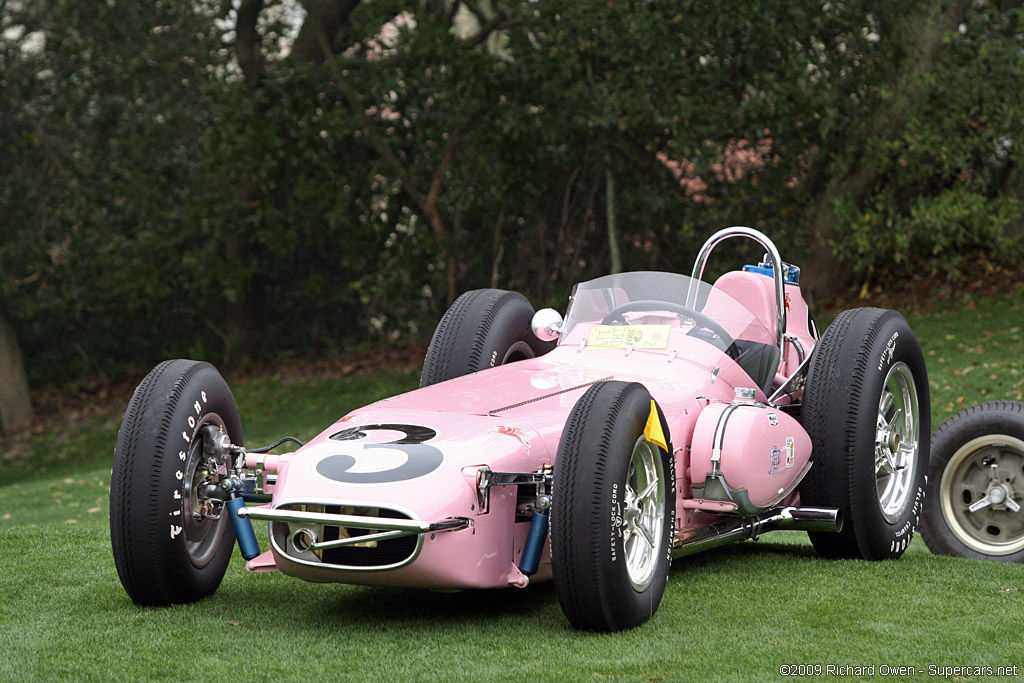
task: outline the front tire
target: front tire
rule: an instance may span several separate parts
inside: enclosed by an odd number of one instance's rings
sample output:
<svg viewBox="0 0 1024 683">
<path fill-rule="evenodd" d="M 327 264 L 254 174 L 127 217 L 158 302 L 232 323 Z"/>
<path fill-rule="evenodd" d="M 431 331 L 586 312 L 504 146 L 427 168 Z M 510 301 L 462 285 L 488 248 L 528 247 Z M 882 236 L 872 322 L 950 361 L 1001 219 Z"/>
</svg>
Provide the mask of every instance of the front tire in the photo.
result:
<svg viewBox="0 0 1024 683">
<path fill-rule="evenodd" d="M 1024 402 L 998 401 L 972 406 L 949 418 L 933 435 L 927 499 L 924 506 L 921 533 L 932 553 L 1007 562 L 1024 562 Z"/>
<path fill-rule="evenodd" d="M 533 305 L 520 293 L 497 289 L 480 289 L 466 292 L 456 299 L 437 325 L 425 357 L 420 386 L 425 387 L 447 380 L 501 365 L 541 355 L 551 349 L 551 345 L 540 340 L 533 333 L 529 325 L 534 314 Z"/>
<path fill-rule="evenodd" d="M 607 632 L 634 628 L 652 617 L 663 595 L 669 571 L 675 511 L 674 464 L 664 416 L 659 407 L 656 413 L 665 433 L 665 450 L 644 436 L 654 403 L 642 384 L 609 381 L 593 385 L 577 402 L 567 420 L 556 457 L 551 514 L 551 555 L 555 592 L 565 615 L 574 627 L 585 630 Z"/>
<path fill-rule="evenodd" d="M 232 553 L 235 536 L 225 509 L 215 521 L 207 514 L 209 501 L 202 494 L 203 487 L 217 480 L 216 465 L 231 466 L 226 456 L 214 456 L 213 440 L 226 434 L 232 444 L 242 446 L 241 421 L 231 390 L 216 369 L 207 363 L 187 360 L 169 360 L 155 367 L 136 388 L 123 419 L 115 449 L 110 492 L 110 525 L 113 554 L 119 578 L 131 599 L 139 605 L 166 605 L 196 601 L 213 593 L 221 582 Z"/>
<path fill-rule="evenodd" d="M 802 504 L 840 508 L 845 521 L 841 533 L 808 532 L 817 553 L 829 558 L 896 559 L 905 551 L 918 524 L 924 497 L 925 473 L 929 456 L 930 410 L 928 381 L 923 354 L 914 333 L 899 312 L 865 307 L 841 312 L 819 341 L 810 361 L 801 419 L 812 441 L 814 464 L 800 488 Z"/>
</svg>

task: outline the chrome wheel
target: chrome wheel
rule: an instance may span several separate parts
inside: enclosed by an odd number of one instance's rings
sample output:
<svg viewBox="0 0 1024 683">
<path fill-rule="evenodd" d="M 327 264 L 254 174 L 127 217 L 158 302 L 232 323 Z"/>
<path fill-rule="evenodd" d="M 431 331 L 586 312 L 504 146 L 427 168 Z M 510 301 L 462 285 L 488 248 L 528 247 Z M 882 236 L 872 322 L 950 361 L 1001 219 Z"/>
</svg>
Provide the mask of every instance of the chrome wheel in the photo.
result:
<svg viewBox="0 0 1024 683">
<path fill-rule="evenodd" d="M 904 362 L 897 362 L 890 369 L 884 381 L 877 414 L 874 453 L 875 460 L 874 467 L 878 500 L 883 516 L 888 523 L 895 523 L 902 515 L 911 501 L 918 452 L 920 445 L 919 403 L 915 381 L 909 367 Z"/>
<path fill-rule="evenodd" d="M 943 472 L 939 488 L 939 501 L 943 517 L 952 533 L 968 548 L 986 555 L 1009 555 L 1024 549 L 1024 441 L 1007 435 L 990 434 L 970 440 L 954 453 Z"/>
<path fill-rule="evenodd" d="M 625 488 L 624 507 L 622 512 L 623 542 L 627 573 L 634 589 L 638 592 L 646 590 L 651 584 L 659 558 L 665 519 L 666 480 L 659 448 L 641 436 L 636 443 L 630 460 Z"/>
</svg>

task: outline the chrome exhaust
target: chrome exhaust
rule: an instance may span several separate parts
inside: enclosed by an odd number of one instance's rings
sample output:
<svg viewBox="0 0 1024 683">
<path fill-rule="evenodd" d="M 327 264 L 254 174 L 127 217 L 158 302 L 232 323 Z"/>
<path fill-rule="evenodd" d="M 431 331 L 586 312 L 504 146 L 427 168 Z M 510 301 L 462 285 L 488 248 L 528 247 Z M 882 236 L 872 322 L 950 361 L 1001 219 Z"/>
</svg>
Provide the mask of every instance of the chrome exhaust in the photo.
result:
<svg viewBox="0 0 1024 683">
<path fill-rule="evenodd" d="M 715 523 L 676 532 L 673 543 L 673 557 L 681 557 L 742 540 L 756 538 L 766 532 L 777 530 L 801 530 L 838 533 L 842 529 L 843 521 L 840 510 L 833 508 L 783 506 L 770 509 L 754 516 L 725 518 Z"/>
</svg>

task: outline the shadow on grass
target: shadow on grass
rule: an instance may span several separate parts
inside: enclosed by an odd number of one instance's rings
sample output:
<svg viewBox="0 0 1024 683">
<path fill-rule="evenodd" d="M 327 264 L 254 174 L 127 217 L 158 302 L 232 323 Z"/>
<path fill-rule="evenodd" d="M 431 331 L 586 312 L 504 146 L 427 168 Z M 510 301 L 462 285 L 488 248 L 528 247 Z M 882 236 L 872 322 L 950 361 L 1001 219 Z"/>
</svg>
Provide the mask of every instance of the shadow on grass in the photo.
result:
<svg viewBox="0 0 1024 683">
<path fill-rule="evenodd" d="M 299 623 L 316 622 L 322 626 L 344 628 L 356 622 L 367 628 L 413 628 L 445 622 L 455 628 L 471 623 L 477 626 L 501 627 L 512 622 L 530 621 L 546 629 L 570 628 L 560 611 L 552 582 L 538 583 L 527 588 L 475 589 L 449 593 L 417 589 L 321 584 L 310 584 L 288 577 L 279 577 L 259 587 L 261 602 L 289 606 L 277 612 L 281 618 Z M 739 575 L 769 564 L 792 568 L 793 564 L 820 561 L 810 546 L 763 542 L 737 544 L 677 559 L 673 563 L 667 591 L 675 590 L 691 578 L 711 574 L 721 576 Z"/>
<path fill-rule="evenodd" d="M 522 589 L 467 590 L 453 594 L 416 589 L 370 587 L 320 588 L 325 591 L 323 599 L 312 605 L 302 618 L 315 620 L 324 625 L 349 625 L 355 620 L 370 628 L 395 628 L 418 627 L 443 621 L 456 628 L 467 625 L 499 628 L 511 623 L 528 621 L 546 630 L 572 630 L 560 611 L 552 582 L 548 581 Z M 764 542 L 737 544 L 674 560 L 667 591 L 676 590 L 692 576 L 711 574 L 723 576 L 744 574 L 757 565 L 762 570 L 766 563 L 784 566 L 819 560 L 810 546 Z"/>
<path fill-rule="evenodd" d="M 247 600 L 255 599 L 265 605 L 275 605 L 274 619 L 301 629 L 314 622 L 321 628 L 346 630 L 357 624 L 362 631 L 415 629 L 428 626 L 458 629 L 472 623 L 475 627 L 504 628 L 515 622 L 544 621 L 561 616 L 552 584 L 547 582 L 520 589 L 473 589 L 449 594 L 421 589 L 357 586 L 338 584 L 311 584 L 286 576 L 263 576 L 261 581 L 251 582 L 241 592 L 238 586 L 225 586 L 213 599 L 229 607 L 244 593 Z"/>
<path fill-rule="evenodd" d="M 703 569 L 728 571 L 733 564 L 757 558 L 765 559 L 773 557 L 781 558 L 822 560 L 810 545 L 780 542 L 762 541 L 755 542 L 743 541 L 675 559 L 673 563 L 673 573 L 684 568 L 690 570 Z"/>
<path fill-rule="evenodd" d="M 552 583 L 547 582 L 522 589 L 509 588 L 491 590 L 475 589 L 452 593 L 445 593 L 416 589 L 362 587 L 342 597 L 323 602 L 322 616 L 346 620 L 357 614 L 364 622 L 394 625 L 399 624 L 417 625 L 426 622 L 435 622 L 440 618 L 447 620 L 484 622 L 539 617 L 557 602 Z"/>
</svg>

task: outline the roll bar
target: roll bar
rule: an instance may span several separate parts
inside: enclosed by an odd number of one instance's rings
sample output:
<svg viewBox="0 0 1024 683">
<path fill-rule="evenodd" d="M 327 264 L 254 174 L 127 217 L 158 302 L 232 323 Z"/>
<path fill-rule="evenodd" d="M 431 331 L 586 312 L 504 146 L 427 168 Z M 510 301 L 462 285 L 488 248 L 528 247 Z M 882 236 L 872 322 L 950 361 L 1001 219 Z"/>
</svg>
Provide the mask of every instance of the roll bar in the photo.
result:
<svg viewBox="0 0 1024 683">
<path fill-rule="evenodd" d="M 770 238 L 757 230 L 742 226 L 731 226 L 723 229 L 715 233 L 704 243 L 696 258 L 686 300 L 686 306 L 696 309 L 697 289 L 695 281 L 700 281 L 710 252 L 721 242 L 732 237 L 746 237 L 759 243 L 766 251 L 772 265 L 773 270 L 777 310 L 777 344 L 780 354 L 780 365 L 785 356 L 784 347 L 786 328 L 786 309 L 785 305 L 783 264 L 778 250 Z"/>
</svg>

